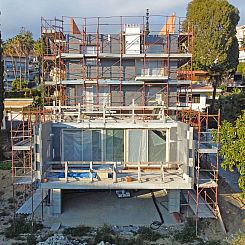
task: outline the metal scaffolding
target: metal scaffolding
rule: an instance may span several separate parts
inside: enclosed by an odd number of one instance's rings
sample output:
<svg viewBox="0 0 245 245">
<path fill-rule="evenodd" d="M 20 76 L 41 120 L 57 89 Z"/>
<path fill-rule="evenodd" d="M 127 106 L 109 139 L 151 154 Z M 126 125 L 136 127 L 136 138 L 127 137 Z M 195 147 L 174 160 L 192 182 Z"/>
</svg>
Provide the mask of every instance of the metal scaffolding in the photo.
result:
<svg viewBox="0 0 245 245">
<path fill-rule="evenodd" d="M 169 24 L 169 17 L 158 15 L 148 15 L 146 16 L 120 16 L 80 18 L 62 16 L 62 19 L 47 20 L 41 17 L 42 62 L 42 82 L 44 86 L 43 101 L 43 108 L 26 108 L 19 112 L 11 111 L 12 170 L 13 184 L 13 196 L 15 201 L 16 191 L 16 186 L 24 186 L 25 190 L 29 187 L 31 194 L 32 220 L 34 210 L 36 205 L 33 201 L 33 195 L 35 187 L 36 154 L 34 144 L 35 131 L 41 123 L 49 121 L 56 122 L 81 122 L 84 117 L 89 119 L 97 117 L 105 121 L 109 118 L 137 120 L 157 120 L 164 122 L 172 116 L 176 116 L 198 129 L 198 138 L 196 174 L 196 214 L 198 218 L 199 208 L 199 197 L 204 193 L 204 200 L 209 202 L 211 190 L 217 196 L 218 185 L 218 157 L 215 163 L 205 168 L 201 159 L 211 152 L 203 152 L 201 140 L 205 135 L 202 131 L 204 125 L 209 128 L 208 118 L 216 118 L 210 115 L 192 111 L 192 61 L 193 39 L 193 26 L 189 24 L 183 25 L 184 19 L 175 16 L 175 22 Z M 125 101 L 124 87 L 132 84 L 136 86 L 135 94 L 140 94 L 138 101 L 133 98 L 128 105 Z M 213 174 L 213 183 L 206 186 L 201 173 Z M 126 27 L 139 29 L 139 34 L 126 34 Z M 133 76 L 125 67 L 126 59 L 134 71 Z M 132 45 L 139 45 L 139 53 L 131 52 Z M 141 166 L 133 166 L 139 169 L 138 178 L 141 181 Z M 101 67 L 102 60 L 109 62 L 107 66 Z M 135 38 L 129 46 L 126 38 Z M 66 165 L 65 175 L 68 176 L 68 164 L 62 162 Z M 212 206 L 216 210 L 217 208 L 217 198 Z M 219 129 L 220 116 L 218 116 L 218 124 L 217 129 Z M 163 172 L 163 166 L 156 166 Z M 172 66 L 172 61 L 176 62 L 176 67 Z M 147 92 L 152 88 L 157 88 L 152 92 Z M 109 88 L 107 93 L 103 92 L 105 88 Z M 118 95 L 116 102 L 113 95 Z M 41 202 L 45 195 L 42 193 Z M 153 60 L 155 67 L 151 67 Z M 68 86 L 72 87 L 71 93 Z"/>
<path fill-rule="evenodd" d="M 203 112 L 188 110 L 182 110 L 178 115 L 179 119 L 186 123 L 189 123 L 195 130 L 196 151 L 195 154 L 195 190 L 190 191 L 186 194 L 186 198 L 189 206 L 195 214 L 196 224 L 196 232 L 197 234 L 198 223 L 199 218 L 220 218 L 220 213 L 218 205 L 218 201 L 219 159 L 219 151 L 220 143 L 219 139 L 220 131 L 220 111 L 216 114 L 209 114 L 209 112 Z"/>
<path fill-rule="evenodd" d="M 109 85 L 108 102 L 112 106 L 112 95 L 117 93 L 121 96 L 117 104 L 121 106 L 125 105 L 123 90 L 124 84 L 137 84 L 141 93 L 141 105 L 146 105 L 150 98 L 147 98 L 146 89 L 152 86 L 160 86 L 157 92 L 162 91 L 162 100 L 171 114 L 180 108 L 186 107 L 191 109 L 192 93 L 192 86 L 191 82 L 192 72 L 193 26 L 189 24 L 184 25 L 184 18 L 174 17 L 174 22 L 169 24 L 169 16 L 153 15 L 145 16 L 120 16 L 98 17 L 70 17 L 64 16 L 60 19 L 49 20 L 41 19 L 41 33 L 43 44 L 43 80 L 46 88 L 45 105 L 52 105 L 55 99 L 56 103 L 60 100 L 62 105 L 76 105 L 78 101 L 82 104 L 101 104 L 104 99 L 101 91 L 105 86 Z M 67 96 L 67 84 L 72 84 L 72 80 L 74 84 L 81 84 L 80 88 L 76 88 L 72 95 Z M 138 36 L 131 34 L 127 34 L 125 30 L 127 26 L 140 28 Z M 130 74 L 125 67 L 125 60 L 131 60 L 135 71 L 134 75 Z M 138 53 L 131 53 L 132 45 L 136 45 L 138 41 L 140 45 Z M 178 69 L 185 69 L 181 72 L 177 72 L 175 68 L 171 65 L 172 60 L 177 61 L 177 65 Z M 130 45 L 127 45 L 127 35 L 132 35 L 134 39 Z M 176 92 L 170 90 L 168 79 L 173 80 L 171 85 L 177 88 Z M 111 64 L 106 67 L 101 67 L 101 61 L 105 60 Z M 88 95 L 94 85 L 95 89 L 92 98 Z M 151 61 L 155 62 L 157 67 L 151 68 Z M 151 35 L 145 30 L 149 27 Z M 115 82 L 105 83 L 108 79 Z M 164 24 L 164 33 L 161 29 Z M 176 47 L 173 45 L 176 41 Z"/>
</svg>

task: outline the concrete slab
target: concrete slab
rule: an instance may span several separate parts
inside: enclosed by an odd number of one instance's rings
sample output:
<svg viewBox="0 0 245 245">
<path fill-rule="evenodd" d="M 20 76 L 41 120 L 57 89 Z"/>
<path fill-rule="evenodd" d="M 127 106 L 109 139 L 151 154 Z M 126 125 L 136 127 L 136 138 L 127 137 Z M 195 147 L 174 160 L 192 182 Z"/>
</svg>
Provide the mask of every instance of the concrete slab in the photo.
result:
<svg viewBox="0 0 245 245">
<path fill-rule="evenodd" d="M 98 226 L 105 224 L 121 226 L 126 226 L 130 225 L 143 226 L 141 225 L 149 226 L 154 221 L 160 221 L 159 215 L 154 204 L 149 190 L 136 192 L 133 198 L 118 198 L 115 193 L 115 191 L 110 191 L 100 192 L 96 191 L 80 193 L 73 193 L 70 191 L 64 194 L 62 198 L 63 200 L 62 214 L 55 218 L 51 218 L 45 217 L 45 225 L 51 226 L 53 222 L 59 222 L 64 226 L 75 226 L 79 225 Z M 155 194 L 157 202 L 164 219 L 166 225 L 171 225 L 176 224 L 176 222 L 171 214 L 170 215 L 164 206 L 160 205 L 160 202 L 165 203 L 168 201 L 163 191 L 157 191 Z"/>
<path fill-rule="evenodd" d="M 137 178 L 138 178 L 137 172 L 128 173 L 124 176 L 129 176 L 133 178 L 134 181 L 130 182 L 126 182 L 124 178 L 118 178 L 118 183 L 113 183 L 113 179 L 108 179 L 102 180 L 94 179 L 93 184 L 89 179 L 85 179 L 69 178 L 67 183 L 64 178 L 56 179 L 51 179 L 46 183 L 41 183 L 41 188 L 50 189 L 94 189 L 138 189 L 146 189 L 150 190 L 152 189 L 156 190 L 156 189 L 160 190 L 167 189 L 192 189 L 193 185 L 193 182 L 191 178 L 184 178 L 183 170 L 166 170 L 164 173 L 164 178 L 162 181 L 162 174 L 158 173 L 141 173 L 141 182 L 138 182 Z"/>
</svg>

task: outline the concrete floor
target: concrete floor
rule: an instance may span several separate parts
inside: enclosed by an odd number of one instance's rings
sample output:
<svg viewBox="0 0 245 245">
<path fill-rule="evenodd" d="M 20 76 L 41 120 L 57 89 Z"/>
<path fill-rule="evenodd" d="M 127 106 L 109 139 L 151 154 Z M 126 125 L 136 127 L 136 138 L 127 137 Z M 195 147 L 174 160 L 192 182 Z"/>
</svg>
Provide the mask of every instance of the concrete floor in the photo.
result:
<svg viewBox="0 0 245 245">
<path fill-rule="evenodd" d="M 75 193 L 68 193 L 63 195 L 63 213 L 58 217 L 45 217 L 45 224 L 50 227 L 54 222 L 59 222 L 64 226 L 75 226 L 83 224 L 89 226 L 99 226 L 105 224 L 123 226 L 133 225 L 142 226 L 142 225 L 149 226 L 154 221 L 160 221 L 159 215 L 153 202 L 151 195 L 151 193 L 142 191 L 135 193 L 134 197 L 130 198 L 124 198 L 120 199 L 116 196 L 115 191 L 107 191 L 105 192 L 97 192 Z M 162 191 L 156 191 L 155 194 L 158 205 L 161 211 L 166 225 L 173 225 L 175 222 L 172 217 L 160 203 L 167 204 L 167 198 Z"/>
</svg>

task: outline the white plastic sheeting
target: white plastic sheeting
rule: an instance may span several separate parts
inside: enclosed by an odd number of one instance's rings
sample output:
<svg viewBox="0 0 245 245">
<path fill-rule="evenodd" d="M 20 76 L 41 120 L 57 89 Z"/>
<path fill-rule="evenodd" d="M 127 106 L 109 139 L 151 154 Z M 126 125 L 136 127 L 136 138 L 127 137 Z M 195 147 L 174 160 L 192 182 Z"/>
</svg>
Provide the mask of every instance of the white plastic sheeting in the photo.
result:
<svg viewBox="0 0 245 245">
<path fill-rule="evenodd" d="M 149 161 L 152 162 L 156 162 L 161 161 L 165 162 L 166 160 L 166 131 L 160 130 L 149 130 L 148 139 L 148 147 Z"/>
<path fill-rule="evenodd" d="M 146 141 L 147 141 L 146 137 L 147 131 L 145 130 L 134 130 L 134 129 L 128 131 L 128 161 L 132 162 L 147 161 L 147 154 Z"/>
<path fill-rule="evenodd" d="M 101 159 L 101 131 L 99 130 L 64 130 L 63 133 L 63 157 L 64 161 L 100 161 Z"/>
<path fill-rule="evenodd" d="M 126 142 L 124 138 L 125 131 L 121 129 L 93 130 L 69 129 L 65 129 L 63 132 L 63 161 L 70 161 L 124 161 L 124 144 L 126 144 L 126 161 L 133 162 L 157 162 L 166 162 L 166 130 L 127 129 L 127 132 Z"/>
</svg>

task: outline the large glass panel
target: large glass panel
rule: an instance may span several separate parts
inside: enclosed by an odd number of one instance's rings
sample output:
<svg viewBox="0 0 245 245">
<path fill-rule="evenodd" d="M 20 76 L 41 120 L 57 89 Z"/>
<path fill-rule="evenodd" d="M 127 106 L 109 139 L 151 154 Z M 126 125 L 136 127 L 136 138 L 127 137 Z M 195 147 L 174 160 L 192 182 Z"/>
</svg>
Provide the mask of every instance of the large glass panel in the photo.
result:
<svg viewBox="0 0 245 245">
<path fill-rule="evenodd" d="M 148 145 L 148 150 L 149 162 L 158 162 L 162 161 L 165 162 L 166 160 L 166 132 L 162 130 L 149 130 Z"/>
<path fill-rule="evenodd" d="M 124 159 L 124 130 L 118 129 L 116 129 L 112 131 L 114 131 L 113 140 L 113 150 L 114 148 L 113 155 L 114 161 L 123 161 Z"/>
<path fill-rule="evenodd" d="M 106 129 L 106 161 L 113 161 L 113 130 L 108 129 L 107 131 Z"/>
<path fill-rule="evenodd" d="M 146 146 L 146 131 L 144 130 L 129 130 L 128 133 L 128 161 L 132 162 L 147 161 L 147 158 L 146 153 L 147 155 Z"/>
<path fill-rule="evenodd" d="M 124 131 L 121 129 L 109 129 L 107 130 L 106 131 L 106 161 L 123 161 L 124 157 Z"/>
<path fill-rule="evenodd" d="M 63 141 L 64 147 L 63 145 L 64 153 L 64 161 L 77 161 L 82 160 L 81 141 L 81 131 L 75 130 L 68 130 L 63 132 Z"/>
<path fill-rule="evenodd" d="M 101 134 L 100 130 L 64 130 L 63 133 L 63 141 L 64 147 L 63 145 L 64 153 L 64 161 L 101 161 Z"/>
<path fill-rule="evenodd" d="M 101 131 L 97 131 L 93 130 L 92 133 L 92 149 L 93 161 L 101 161 Z"/>
<path fill-rule="evenodd" d="M 82 147 L 83 151 L 82 149 L 83 155 L 83 161 L 92 161 L 92 131 L 88 130 L 83 130 L 82 133 Z"/>
</svg>

